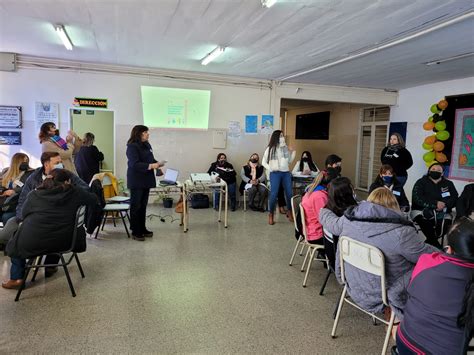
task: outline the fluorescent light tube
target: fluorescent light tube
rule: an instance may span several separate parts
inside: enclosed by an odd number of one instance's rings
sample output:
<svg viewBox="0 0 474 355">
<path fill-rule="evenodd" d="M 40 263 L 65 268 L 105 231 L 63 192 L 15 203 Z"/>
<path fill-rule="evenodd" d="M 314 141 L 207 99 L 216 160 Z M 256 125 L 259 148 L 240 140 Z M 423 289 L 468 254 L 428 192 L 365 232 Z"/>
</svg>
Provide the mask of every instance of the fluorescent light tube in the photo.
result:
<svg viewBox="0 0 474 355">
<path fill-rule="evenodd" d="M 269 8 L 274 5 L 277 1 L 278 0 L 262 0 L 262 5 L 265 7 Z"/>
<path fill-rule="evenodd" d="M 63 25 L 54 25 L 56 32 L 62 41 L 67 50 L 71 50 L 73 49 L 73 45 L 68 35 L 67 34 Z"/>
<path fill-rule="evenodd" d="M 435 65 L 451 61 L 464 58 L 469 57 L 474 55 L 474 52 L 468 52 L 470 53 L 466 53 L 454 56 L 448 57 L 449 58 L 440 59 L 424 63 L 424 64 L 428 66 Z"/>
<path fill-rule="evenodd" d="M 225 48 L 226 47 L 221 47 L 219 46 L 216 48 L 205 57 L 201 62 L 202 65 L 206 65 L 217 58 L 219 56 L 224 52 Z"/>
</svg>

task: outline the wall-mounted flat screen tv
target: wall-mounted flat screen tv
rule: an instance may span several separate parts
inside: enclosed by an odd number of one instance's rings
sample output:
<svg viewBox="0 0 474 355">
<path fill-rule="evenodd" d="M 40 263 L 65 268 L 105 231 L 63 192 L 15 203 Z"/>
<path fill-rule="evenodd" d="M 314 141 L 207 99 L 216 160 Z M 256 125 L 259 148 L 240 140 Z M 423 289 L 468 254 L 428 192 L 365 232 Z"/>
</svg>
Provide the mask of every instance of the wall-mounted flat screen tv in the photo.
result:
<svg viewBox="0 0 474 355">
<path fill-rule="evenodd" d="M 321 112 L 297 115 L 296 118 L 296 128 L 295 137 L 296 139 L 319 140 L 329 140 L 329 127 L 330 111 Z"/>
</svg>

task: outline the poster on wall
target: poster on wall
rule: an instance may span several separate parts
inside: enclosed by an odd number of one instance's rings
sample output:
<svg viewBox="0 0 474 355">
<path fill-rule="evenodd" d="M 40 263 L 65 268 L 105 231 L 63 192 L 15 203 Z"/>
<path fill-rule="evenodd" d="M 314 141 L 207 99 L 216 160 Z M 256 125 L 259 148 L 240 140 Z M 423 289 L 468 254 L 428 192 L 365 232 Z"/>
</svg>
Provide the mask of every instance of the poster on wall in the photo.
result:
<svg viewBox="0 0 474 355">
<path fill-rule="evenodd" d="M 246 115 L 245 118 L 245 134 L 257 134 L 258 132 L 258 116 L 256 115 Z"/>
<path fill-rule="evenodd" d="M 238 121 L 229 121 L 228 137 L 233 139 L 237 139 L 241 137 L 241 131 L 240 122 Z"/>
<path fill-rule="evenodd" d="M 0 131 L 0 145 L 21 145 L 21 132 L 17 131 Z"/>
<path fill-rule="evenodd" d="M 22 128 L 22 110 L 21 106 L 0 106 L 0 128 Z"/>
<path fill-rule="evenodd" d="M 273 132 L 274 122 L 274 116 L 272 115 L 262 115 L 261 122 L 260 133 L 263 134 L 270 134 Z"/>
<path fill-rule="evenodd" d="M 59 104 L 55 103 L 45 102 L 35 102 L 35 114 L 36 128 L 39 132 L 41 125 L 47 122 L 53 122 L 57 128 L 59 125 Z"/>
<path fill-rule="evenodd" d="M 457 109 L 455 113 L 455 121 L 454 132 L 449 178 L 460 180 L 467 180 L 472 181 L 474 177 L 474 108 L 465 108 L 463 109 Z"/>
</svg>

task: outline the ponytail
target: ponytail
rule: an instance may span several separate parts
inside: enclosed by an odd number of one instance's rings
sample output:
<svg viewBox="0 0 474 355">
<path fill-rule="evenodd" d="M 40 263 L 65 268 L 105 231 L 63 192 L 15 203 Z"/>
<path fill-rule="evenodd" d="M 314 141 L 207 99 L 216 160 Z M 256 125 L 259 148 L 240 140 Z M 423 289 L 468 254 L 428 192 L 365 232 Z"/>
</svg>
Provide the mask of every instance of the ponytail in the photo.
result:
<svg viewBox="0 0 474 355">
<path fill-rule="evenodd" d="M 312 193 L 317 186 L 321 184 L 324 178 L 327 174 L 328 173 L 324 170 L 322 170 L 318 172 L 318 173 L 311 184 L 309 185 L 308 186 L 306 191 L 307 191 L 308 196 Z"/>
</svg>

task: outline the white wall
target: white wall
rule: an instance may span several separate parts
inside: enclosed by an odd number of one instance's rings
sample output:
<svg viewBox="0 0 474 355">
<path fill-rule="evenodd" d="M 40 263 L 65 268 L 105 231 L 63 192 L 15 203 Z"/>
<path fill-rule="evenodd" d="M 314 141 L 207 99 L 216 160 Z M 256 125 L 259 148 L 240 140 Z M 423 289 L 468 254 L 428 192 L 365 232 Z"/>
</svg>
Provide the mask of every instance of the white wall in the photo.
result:
<svg viewBox="0 0 474 355">
<path fill-rule="evenodd" d="M 474 76 L 468 78 L 442 82 L 405 89 L 399 92 L 398 105 L 391 108 L 391 122 L 408 122 L 407 127 L 407 148 L 411 153 L 413 157 L 414 163 L 413 167 L 408 171 L 409 176 L 405 190 L 409 198 L 411 198 L 411 191 L 416 180 L 426 173 L 427 169 L 422 157 L 425 152 L 421 146 L 424 139 L 429 134 L 421 128 L 423 124 L 431 114 L 430 109 L 431 105 L 437 102 L 446 96 L 474 93 Z M 464 181 L 453 180 L 457 190 L 461 194 L 463 187 L 468 183 Z"/>
<path fill-rule="evenodd" d="M 60 129 L 63 133 L 69 129 L 69 113 L 74 97 L 95 97 L 108 99 L 109 103 L 108 109 L 114 111 L 116 144 L 115 145 L 116 157 L 115 170 L 118 177 L 126 177 L 126 160 L 125 155 L 126 143 L 131 129 L 134 125 L 143 123 L 140 90 L 141 85 L 161 86 L 211 90 L 210 122 L 208 131 L 195 131 L 151 129 L 151 140 L 156 159 L 168 159 L 168 166 L 180 169 L 180 180 L 188 177 L 190 172 L 206 171 L 218 152 L 223 151 L 228 155 L 229 160 L 237 168 L 246 162 L 251 153 L 257 152 L 262 155 L 268 141 L 268 135 L 244 135 L 239 139 L 228 139 L 226 149 L 212 149 L 212 132 L 216 129 L 226 129 L 230 120 L 240 121 L 242 130 L 246 114 L 275 114 L 275 128 L 279 128 L 278 115 L 281 97 L 305 99 L 320 101 L 338 101 L 392 105 L 396 103 L 397 93 L 371 89 L 289 84 L 277 85 L 271 90 L 264 87 L 252 87 L 222 83 L 210 83 L 205 77 L 201 80 L 194 75 L 192 80 L 170 79 L 132 75 L 83 72 L 78 70 L 30 69 L 23 68 L 16 72 L 0 72 L 0 105 L 17 105 L 23 107 L 23 146 L 0 146 L 0 167 L 8 166 L 12 154 L 19 151 L 29 154 L 34 166 L 39 166 L 39 158 L 41 153 L 34 121 L 34 102 L 41 101 L 59 103 L 60 113 Z"/>
</svg>

